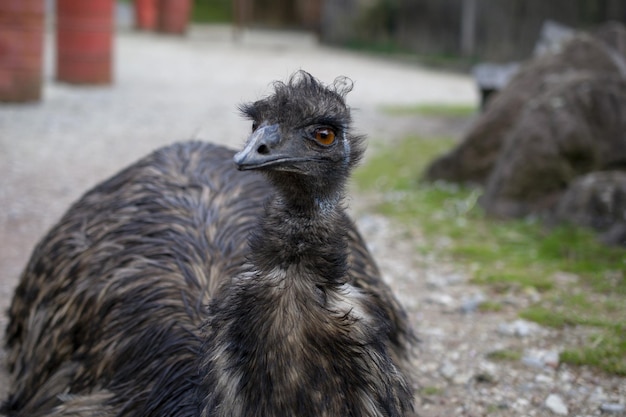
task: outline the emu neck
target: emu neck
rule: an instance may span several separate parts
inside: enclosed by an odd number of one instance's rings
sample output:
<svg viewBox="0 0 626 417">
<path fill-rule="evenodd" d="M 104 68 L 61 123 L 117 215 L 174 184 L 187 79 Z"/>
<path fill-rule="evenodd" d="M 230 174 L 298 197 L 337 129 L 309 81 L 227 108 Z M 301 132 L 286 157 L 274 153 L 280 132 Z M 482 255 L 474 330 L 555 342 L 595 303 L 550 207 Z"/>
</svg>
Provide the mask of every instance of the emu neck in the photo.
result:
<svg viewBox="0 0 626 417">
<path fill-rule="evenodd" d="M 387 354 L 385 312 L 367 294 L 347 281 L 347 229 L 349 221 L 343 212 L 340 198 L 322 199 L 318 196 L 295 198 L 280 193 L 270 197 L 258 227 L 251 238 L 250 269 L 244 271 L 212 301 L 210 318 L 206 325 L 206 334 L 201 374 L 205 375 L 202 387 L 204 397 L 202 417 L 289 416 L 313 417 L 326 416 L 401 416 L 410 404 L 396 402 L 397 398 L 410 398 L 407 388 Z"/>
<path fill-rule="evenodd" d="M 344 211 L 340 203 L 344 194 L 344 182 L 341 177 L 347 174 L 342 172 L 334 172 L 333 175 L 340 178 L 316 178 L 300 174 L 290 174 L 278 172 L 269 172 L 265 174 L 276 190 L 275 198 L 282 204 L 273 207 L 274 213 L 287 216 L 293 213 L 311 217 L 330 211 Z M 268 211 L 267 215 L 273 213 Z"/>
<path fill-rule="evenodd" d="M 344 283 L 347 265 L 347 245 L 345 233 L 345 218 L 340 196 L 336 194 L 318 196 L 299 194 L 287 196 L 280 192 L 269 199 L 264 216 L 260 220 L 259 227 L 251 239 L 252 264 L 263 274 L 269 274 L 277 270 L 297 270 L 302 272 L 302 277 L 311 278 L 317 285 Z"/>
</svg>

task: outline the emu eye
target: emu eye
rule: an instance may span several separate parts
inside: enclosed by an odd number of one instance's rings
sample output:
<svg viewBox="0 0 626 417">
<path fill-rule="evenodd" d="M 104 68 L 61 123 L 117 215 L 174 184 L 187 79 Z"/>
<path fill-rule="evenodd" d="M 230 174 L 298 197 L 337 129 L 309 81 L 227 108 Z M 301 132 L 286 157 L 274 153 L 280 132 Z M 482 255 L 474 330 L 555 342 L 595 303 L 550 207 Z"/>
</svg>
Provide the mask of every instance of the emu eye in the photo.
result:
<svg viewBox="0 0 626 417">
<path fill-rule="evenodd" d="M 252 132 L 256 131 L 258 129 L 259 125 L 257 121 L 253 121 L 252 126 Z"/>
<path fill-rule="evenodd" d="M 314 131 L 314 137 L 317 142 L 323 145 L 328 146 L 334 143 L 336 137 L 335 133 L 332 129 L 324 127 L 325 128 L 319 128 Z"/>
</svg>

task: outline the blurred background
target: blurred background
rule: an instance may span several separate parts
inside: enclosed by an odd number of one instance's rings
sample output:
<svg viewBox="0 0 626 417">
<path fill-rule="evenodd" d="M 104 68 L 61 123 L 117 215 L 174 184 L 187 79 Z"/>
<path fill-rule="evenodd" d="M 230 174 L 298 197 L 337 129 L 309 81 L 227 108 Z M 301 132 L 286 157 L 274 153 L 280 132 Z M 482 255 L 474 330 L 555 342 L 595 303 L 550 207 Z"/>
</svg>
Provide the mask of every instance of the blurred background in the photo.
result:
<svg viewBox="0 0 626 417">
<path fill-rule="evenodd" d="M 176 141 L 198 139 L 240 148 L 251 127 L 237 112 L 237 104 L 258 99 L 271 91 L 271 84 L 302 68 L 328 84 L 342 74 L 356 83 L 348 98 L 357 132 L 368 135 L 368 156 L 353 176 L 349 206 L 387 280 L 407 308 L 421 338 L 416 377 L 417 406 L 422 416 L 626 415 L 626 0 L 0 0 L 0 311 L 0 328 L 20 273 L 37 241 L 85 191 L 153 150 Z M 0 371 L 0 400 L 9 385 Z"/>
<path fill-rule="evenodd" d="M 589 28 L 609 20 L 626 21 L 626 4 L 619 0 L 557 0 L 548 2 L 539 0 L 350 0 L 335 1 L 323 0 L 223 0 L 209 1 L 194 0 L 193 20 L 198 21 L 232 21 L 255 27 L 310 30 L 316 32 L 323 43 L 345 47 L 391 52 L 410 53 L 438 60 L 466 57 L 472 60 L 486 60 L 493 61 L 526 59 L 533 51 L 543 24 L 549 19 L 576 29 Z M 244 8 L 243 14 L 236 12 Z"/>
</svg>

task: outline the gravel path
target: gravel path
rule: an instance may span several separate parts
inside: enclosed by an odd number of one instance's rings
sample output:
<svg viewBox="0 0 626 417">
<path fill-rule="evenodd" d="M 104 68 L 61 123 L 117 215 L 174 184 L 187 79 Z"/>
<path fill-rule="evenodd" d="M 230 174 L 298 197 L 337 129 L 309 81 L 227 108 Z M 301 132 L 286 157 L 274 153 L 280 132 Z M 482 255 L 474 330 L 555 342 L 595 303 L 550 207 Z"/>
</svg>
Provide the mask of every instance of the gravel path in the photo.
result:
<svg viewBox="0 0 626 417">
<path fill-rule="evenodd" d="M 419 231 L 410 227 L 395 225 L 382 216 L 370 214 L 371 200 L 362 197 L 353 199 L 359 224 L 387 279 L 409 311 L 421 339 L 416 366 L 417 370 L 418 411 L 422 417 L 466 416 L 583 416 L 626 416 L 626 379 L 601 375 L 587 369 L 574 368 L 559 363 L 558 354 L 566 346 L 583 335 L 575 329 L 561 330 L 548 329 L 518 318 L 516 312 L 536 299 L 537 294 L 509 295 L 498 299 L 506 306 L 501 312 L 479 313 L 477 304 L 491 297 L 484 288 L 468 284 L 469 274 L 456 266 L 435 261 L 431 254 L 420 254 L 415 247 L 421 238 Z M 522 357 L 507 361 L 489 360 L 489 354 L 496 351 L 518 351 Z"/>
<path fill-rule="evenodd" d="M 6 310 L 19 274 L 37 240 L 84 191 L 155 148 L 179 140 L 197 138 L 239 147 L 250 127 L 237 114 L 236 104 L 257 98 L 268 92 L 271 80 L 284 79 L 296 69 L 305 69 L 328 83 L 338 75 L 347 75 L 355 81 L 355 88 L 348 98 L 354 110 L 356 128 L 374 141 L 392 140 L 412 132 L 459 134 L 458 127 L 416 117 L 389 117 L 380 112 L 380 105 L 427 103 L 472 104 L 478 99 L 471 79 L 323 47 L 306 35 L 248 31 L 241 43 L 233 43 L 229 27 L 195 27 L 186 38 L 119 31 L 116 38 L 116 81 L 113 87 L 77 87 L 53 82 L 53 39 L 46 38 L 46 86 L 42 103 L 25 105 L 0 104 L 0 310 Z M 510 308 L 498 313 L 483 314 L 475 312 L 475 304 L 486 296 L 482 290 L 467 283 L 468 275 L 454 266 L 438 264 L 431 256 L 417 254 L 413 245 L 420 239 L 419 230 L 401 229 L 382 217 L 371 214 L 370 203 L 376 196 L 353 196 L 350 204 L 386 276 L 409 310 L 422 339 L 418 362 L 417 387 L 423 394 L 417 404 L 422 416 L 529 416 L 552 415 L 593 416 L 613 410 L 625 414 L 620 405 L 626 401 L 626 381 L 560 365 L 555 357 L 568 335 L 515 320 L 518 308 L 532 299 L 511 299 Z M 521 348 L 524 359 L 509 363 L 490 362 L 485 355 L 497 348 Z M 0 396 L 7 385 L 0 372 Z M 0 328 L 7 322 L 0 314 Z"/>
</svg>

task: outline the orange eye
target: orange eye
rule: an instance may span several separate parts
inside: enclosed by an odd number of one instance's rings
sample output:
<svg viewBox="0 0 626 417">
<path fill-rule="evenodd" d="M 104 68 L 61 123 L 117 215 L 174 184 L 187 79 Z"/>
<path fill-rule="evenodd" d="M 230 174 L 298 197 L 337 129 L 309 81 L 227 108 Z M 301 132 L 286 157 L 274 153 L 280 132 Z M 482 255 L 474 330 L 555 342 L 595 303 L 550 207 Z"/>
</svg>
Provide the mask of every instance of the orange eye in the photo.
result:
<svg viewBox="0 0 626 417">
<path fill-rule="evenodd" d="M 329 128 L 319 128 L 314 131 L 315 139 L 318 143 L 323 145 L 328 146 L 334 143 L 335 139 L 335 132 Z"/>
</svg>

